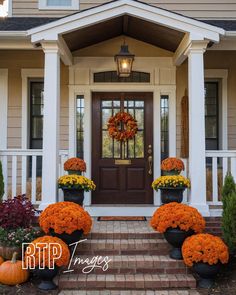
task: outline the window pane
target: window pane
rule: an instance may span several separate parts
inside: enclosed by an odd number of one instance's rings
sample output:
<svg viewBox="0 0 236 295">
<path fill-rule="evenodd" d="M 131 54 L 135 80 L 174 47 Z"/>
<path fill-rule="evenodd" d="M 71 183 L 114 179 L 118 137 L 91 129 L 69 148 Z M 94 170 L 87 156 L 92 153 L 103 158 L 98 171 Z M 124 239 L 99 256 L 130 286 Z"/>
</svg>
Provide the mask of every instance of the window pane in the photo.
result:
<svg viewBox="0 0 236 295">
<path fill-rule="evenodd" d="M 206 145 L 206 149 L 209 150 L 217 150 L 219 145 L 218 142 L 219 138 L 218 137 L 218 122 L 219 118 L 218 117 L 219 109 L 218 88 L 218 82 L 205 82 L 205 129 Z"/>
<path fill-rule="evenodd" d="M 169 153 L 169 97 L 166 95 L 162 95 L 161 98 L 161 158 L 162 160 L 168 157 Z"/>
<path fill-rule="evenodd" d="M 70 6 L 72 5 L 72 1 L 71 3 L 72 0 L 47 0 L 47 6 Z"/>
<path fill-rule="evenodd" d="M 78 95 L 76 99 L 76 117 L 77 135 L 77 157 L 82 158 L 83 160 L 84 156 L 84 96 L 82 95 Z"/>
</svg>

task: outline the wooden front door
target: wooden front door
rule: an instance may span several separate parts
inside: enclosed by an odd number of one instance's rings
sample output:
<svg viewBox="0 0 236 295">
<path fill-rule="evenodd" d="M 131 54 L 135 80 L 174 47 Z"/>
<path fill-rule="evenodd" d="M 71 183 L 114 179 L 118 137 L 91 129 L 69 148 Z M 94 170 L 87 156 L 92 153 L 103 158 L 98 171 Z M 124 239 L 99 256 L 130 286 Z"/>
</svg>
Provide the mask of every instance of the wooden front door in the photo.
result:
<svg viewBox="0 0 236 295">
<path fill-rule="evenodd" d="M 93 93 L 92 124 L 92 178 L 97 186 L 96 190 L 92 195 L 92 204 L 153 204 L 153 191 L 151 187 L 153 176 L 153 169 L 152 165 L 153 159 L 153 97 L 152 93 L 131 93 Z M 109 137 L 107 130 L 107 123 L 110 117 L 120 111 L 124 111 L 130 113 L 137 120 L 138 126 L 138 131 L 134 139 L 122 144 Z"/>
</svg>

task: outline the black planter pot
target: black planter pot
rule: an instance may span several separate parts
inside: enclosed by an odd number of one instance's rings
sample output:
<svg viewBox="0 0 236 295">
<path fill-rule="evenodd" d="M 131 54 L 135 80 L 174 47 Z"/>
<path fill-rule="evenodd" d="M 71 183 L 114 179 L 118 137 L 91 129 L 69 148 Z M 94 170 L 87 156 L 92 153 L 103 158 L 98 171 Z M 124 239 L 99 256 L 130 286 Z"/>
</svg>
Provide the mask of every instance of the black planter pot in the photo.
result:
<svg viewBox="0 0 236 295">
<path fill-rule="evenodd" d="M 64 195 L 64 201 L 73 202 L 82 206 L 83 206 L 84 196 L 84 190 L 78 189 L 74 189 L 62 188 Z"/>
<path fill-rule="evenodd" d="M 73 170 L 68 170 L 68 174 L 71 175 L 82 175 L 82 172 L 81 171 Z"/>
<path fill-rule="evenodd" d="M 194 234 L 194 232 L 193 230 L 185 231 L 178 228 L 168 228 L 164 234 L 164 236 L 168 243 L 172 245 L 174 247 L 171 251 L 170 254 L 170 258 L 172 258 L 178 260 L 182 260 L 183 258 L 181 250 L 182 245 L 185 239 L 190 236 Z"/>
<path fill-rule="evenodd" d="M 194 271 L 199 275 L 200 279 L 198 282 L 198 287 L 203 288 L 211 288 L 214 284 L 214 279 L 218 273 L 219 273 L 222 266 L 221 262 L 213 265 L 209 265 L 208 263 L 198 262 L 200 263 L 195 263 L 192 268 L 193 268 Z"/>
<path fill-rule="evenodd" d="M 48 268 L 42 269 L 36 268 L 34 271 L 36 275 L 41 281 L 41 282 L 38 286 L 39 289 L 42 290 L 46 291 L 53 290 L 57 289 L 57 287 L 55 283 L 53 281 L 54 277 L 57 275 L 58 271 L 58 267 L 56 265 L 53 270 Z"/>
<path fill-rule="evenodd" d="M 183 193 L 185 189 L 186 188 L 160 188 L 161 194 L 161 200 L 162 204 L 167 204 L 171 202 L 175 202 L 180 203 L 183 201 Z"/>
<path fill-rule="evenodd" d="M 70 234 L 65 233 L 59 234 L 55 233 L 53 229 L 50 229 L 50 234 L 53 236 L 60 238 L 62 240 L 69 246 L 69 245 L 79 241 L 81 238 L 83 234 L 83 230 L 77 230 L 73 232 Z"/>
<path fill-rule="evenodd" d="M 163 176 L 178 175 L 181 173 L 176 170 L 167 171 L 163 170 L 162 170 L 162 174 Z"/>
</svg>

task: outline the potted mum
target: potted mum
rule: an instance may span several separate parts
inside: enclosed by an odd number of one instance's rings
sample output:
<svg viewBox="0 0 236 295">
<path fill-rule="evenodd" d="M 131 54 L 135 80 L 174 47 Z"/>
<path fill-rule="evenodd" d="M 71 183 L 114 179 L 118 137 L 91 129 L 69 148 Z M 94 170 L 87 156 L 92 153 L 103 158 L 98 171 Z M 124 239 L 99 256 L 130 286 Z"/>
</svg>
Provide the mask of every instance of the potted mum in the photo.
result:
<svg viewBox="0 0 236 295">
<path fill-rule="evenodd" d="M 164 159 L 161 164 L 161 167 L 162 173 L 164 176 L 167 175 L 178 175 L 182 172 L 180 171 L 184 171 L 185 167 L 183 161 L 180 159 L 174 157 L 170 157 L 165 159 Z"/>
<path fill-rule="evenodd" d="M 72 175 L 65 175 L 59 178 L 58 181 L 58 187 L 62 189 L 64 194 L 64 200 L 67 201 L 76 203 L 82 206 L 83 205 L 84 195 L 84 191 L 88 191 L 95 190 L 96 187 L 93 181 L 89 179 L 84 176 L 74 174 Z"/>
<path fill-rule="evenodd" d="M 183 258 L 186 265 L 193 268 L 194 271 L 199 275 L 200 279 L 199 283 L 199 287 L 205 288 L 209 288 L 213 286 L 213 281 L 214 277 L 218 274 L 221 268 L 222 264 L 226 264 L 229 259 L 229 253 L 228 248 L 222 240 L 222 239 L 216 236 L 209 234 L 198 234 L 187 238 L 183 244 L 182 249 Z"/>
<path fill-rule="evenodd" d="M 29 269 L 33 269 L 33 272 L 42 280 L 38 287 L 41 290 L 47 291 L 52 290 L 58 288 L 53 281 L 53 278 L 58 274 L 59 267 L 68 265 L 70 257 L 70 252 L 68 246 L 60 239 L 56 237 L 48 236 L 44 236 L 34 240 L 27 248 L 25 254 L 25 260 Z M 58 253 L 62 253 L 61 254 L 58 259 Z M 55 250 L 55 247 L 59 249 Z"/>
<path fill-rule="evenodd" d="M 176 202 L 181 203 L 183 199 L 183 193 L 186 188 L 190 188 L 190 180 L 187 178 L 183 176 L 179 175 L 171 175 L 167 176 L 161 176 L 153 181 L 152 186 L 153 189 L 157 191 L 160 190 L 161 192 L 161 200 L 163 204 L 166 204 L 172 202 Z"/>
<path fill-rule="evenodd" d="M 86 172 L 86 164 L 84 160 L 79 158 L 74 157 L 67 160 L 64 164 L 64 170 L 68 172 L 69 175 L 74 174 L 81 175 L 82 172 Z"/>
<path fill-rule="evenodd" d="M 192 235 L 195 233 L 201 233 L 205 228 L 205 221 L 201 214 L 194 208 L 187 205 L 173 202 L 159 207 L 155 212 L 151 219 L 150 224 L 154 230 L 164 234 L 165 239 L 174 247 L 172 251 L 171 249 L 170 256 L 171 258 L 181 260 L 182 258 L 181 248 L 184 241 L 187 237 Z"/>
<path fill-rule="evenodd" d="M 33 228 L 32 225 L 35 215 L 36 211 L 34 207 L 30 201 L 23 194 L 22 196 L 18 196 L 12 199 L 6 200 L 0 203 L 0 255 L 5 259 L 11 259 L 14 252 L 16 252 L 18 258 L 21 258 L 22 252 L 21 244 L 30 242 L 40 235 L 41 233 L 38 228 Z"/>
<path fill-rule="evenodd" d="M 81 238 L 82 234 L 86 235 L 90 232 L 92 225 L 92 220 L 89 214 L 79 205 L 72 202 L 60 202 L 53 204 L 49 205 L 41 214 L 39 218 L 39 222 L 40 226 L 45 233 L 48 234 L 59 237 L 69 245 L 77 241 Z"/>
</svg>

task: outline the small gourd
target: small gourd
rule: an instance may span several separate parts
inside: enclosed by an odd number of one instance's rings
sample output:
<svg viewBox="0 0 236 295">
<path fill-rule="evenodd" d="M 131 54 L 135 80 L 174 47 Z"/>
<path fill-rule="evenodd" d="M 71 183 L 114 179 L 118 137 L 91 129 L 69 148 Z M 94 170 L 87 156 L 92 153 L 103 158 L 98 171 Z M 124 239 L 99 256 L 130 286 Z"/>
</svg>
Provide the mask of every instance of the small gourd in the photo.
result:
<svg viewBox="0 0 236 295">
<path fill-rule="evenodd" d="M 4 261 L 3 257 L 0 256 L 0 266 Z"/>
<path fill-rule="evenodd" d="M 21 284 L 27 281 L 29 277 L 29 273 L 28 270 L 24 269 L 22 269 L 22 261 L 16 259 L 17 254 L 15 251 L 12 257 L 12 260 L 10 260 L 3 262 L 0 266 L 0 282 L 1 284 L 10 285 L 14 285 Z"/>
</svg>

